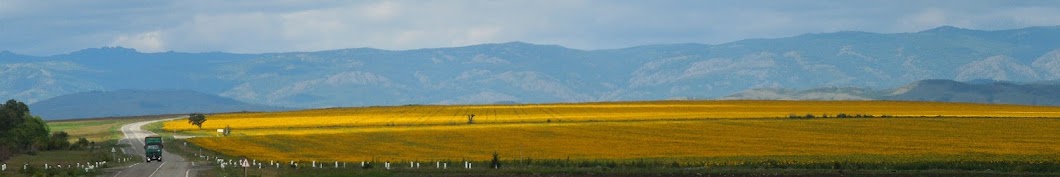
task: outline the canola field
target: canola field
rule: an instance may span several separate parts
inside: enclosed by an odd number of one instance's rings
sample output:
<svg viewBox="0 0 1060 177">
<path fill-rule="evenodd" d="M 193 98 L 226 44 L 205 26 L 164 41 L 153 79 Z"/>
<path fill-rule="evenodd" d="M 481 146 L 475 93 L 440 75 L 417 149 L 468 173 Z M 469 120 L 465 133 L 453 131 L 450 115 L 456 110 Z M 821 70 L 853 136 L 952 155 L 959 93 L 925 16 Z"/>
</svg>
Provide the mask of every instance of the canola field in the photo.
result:
<svg viewBox="0 0 1060 177">
<path fill-rule="evenodd" d="M 243 113 L 210 115 L 202 130 L 181 120 L 165 122 L 163 129 L 203 135 L 189 140 L 199 146 L 228 155 L 271 160 L 367 161 L 440 160 L 488 160 L 494 152 L 510 159 L 628 160 L 641 159 L 785 159 L 802 162 L 825 161 L 896 161 L 933 159 L 954 160 L 1010 160 L 1014 158 L 1053 161 L 1060 160 L 1060 107 L 910 102 L 862 101 L 664 101 L 648 102 L 518 105 L 477 105 L 340 108 L 271 113 Z M 789 115 L 836 115 L 840 113 L 870 115 L 876 118 L 834 118 L 790 119 Z M 214 128 L 232 127 L 232 136 L 214 137 Z M 468 114 L 476 114 L 473 125 L 466 122 Z"/>
<path fill-rule="evenodd" d="M 245 113 L 210 115 L 208 120 L 201 129 L 212 130 L 229 126 L 239 129 L 272 128 L 313 128 L 367 126 L 418 126 L 467 124 L 469 115 L 475 115 L 474 124 L 485 124 L 627 121 L 730 119 L 759 118 L 786 118 L 791 115 L 801 115 L 812 114 L 816 116 L 844 114 L 854 115 L 858 114 L 880 116 L 909 117 L 934 117 L 938 116 L 957 117 L 1060 117 L 1060 107 L 917 102 L 879 101 L 659 101 L 655 102 L 623 102 L 556 104 L 506 105 L 432 105 L 319 109 L 271 113 Z M 165 122 L 164 130 L 173 131 L 199 130 L 199 127 L 180 121 Z"/>
</svg>

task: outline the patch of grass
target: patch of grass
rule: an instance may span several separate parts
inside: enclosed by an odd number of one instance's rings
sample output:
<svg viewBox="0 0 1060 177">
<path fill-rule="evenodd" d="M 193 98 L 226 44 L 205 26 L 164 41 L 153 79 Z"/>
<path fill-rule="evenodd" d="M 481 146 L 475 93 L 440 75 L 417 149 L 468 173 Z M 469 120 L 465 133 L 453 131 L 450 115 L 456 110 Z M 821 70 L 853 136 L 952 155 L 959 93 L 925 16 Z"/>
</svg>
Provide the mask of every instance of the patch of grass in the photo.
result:
<svg viewBox="0 0 1060 177">
<path fill-rule="evenodd" d="M 47 170 L 43 169 L 45 163 L 53 167 L 60 165 L 67 167 L 71 165 L 75 166 L 80 162 L 82 166 L 89 162 L 107 161 L 107 164 L 99 169 L 110 167 L 128 165 L 139 161 L 140 157 L 121 153 L 111 153 L 110 148 L 121 148 L 115 144 L 116 140 L 111 140 L 106 142 L 97 142 L 98 148 L 91 151 L 87 149 L 83 150 L 45 151 L 40 151 L 33 155 L 21 154 L 13 157 L 4 162 L 8 167 L 8 171 L 0 172 L 0 176 L 35 176 L 39 175 L 46 176 L 92 176 L 100 174 L 99 170 L 86 172 L 82 169 L 69 168 L 65 169 L 55 169 Z M 25 163 L 31 169 L 23 171 L 22 168 Z M 116 160 L 117 159 L 129 159 L 127 162 Z"/>
<path fill-rule="evenodd" d="M 84 119 L 49 121 L 47 123 L 49 128 L 52 132 L 65 131 L 70 135 L 72 141 L 76 141 L 77 138 L 84 137 L 90 141 L 101 142 L 120 139 L 123 135 L 119 130 L 122 125 L 142 121 L 171 117 L 171 115 L 160 115 L 156 116 L 146 116 L 132 117 L 110 118 Z"/>
</svg>

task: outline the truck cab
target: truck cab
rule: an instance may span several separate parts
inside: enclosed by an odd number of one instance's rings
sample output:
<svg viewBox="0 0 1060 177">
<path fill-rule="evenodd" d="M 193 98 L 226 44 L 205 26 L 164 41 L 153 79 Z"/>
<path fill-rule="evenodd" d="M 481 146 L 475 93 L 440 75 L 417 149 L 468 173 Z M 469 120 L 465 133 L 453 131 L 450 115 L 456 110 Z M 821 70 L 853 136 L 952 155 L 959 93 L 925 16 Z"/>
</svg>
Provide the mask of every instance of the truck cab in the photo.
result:
<svg viewBox="0 0 1060 177">
<path fill-rule="evenodd" d="M 153 160 L 162 161 L 162 152 L 163 146 L 161 137 L 153 136 L 151 137 L 145 137 L 144 145 L 145 155 L 145 159 L 148 163 Z"/>
</svg>

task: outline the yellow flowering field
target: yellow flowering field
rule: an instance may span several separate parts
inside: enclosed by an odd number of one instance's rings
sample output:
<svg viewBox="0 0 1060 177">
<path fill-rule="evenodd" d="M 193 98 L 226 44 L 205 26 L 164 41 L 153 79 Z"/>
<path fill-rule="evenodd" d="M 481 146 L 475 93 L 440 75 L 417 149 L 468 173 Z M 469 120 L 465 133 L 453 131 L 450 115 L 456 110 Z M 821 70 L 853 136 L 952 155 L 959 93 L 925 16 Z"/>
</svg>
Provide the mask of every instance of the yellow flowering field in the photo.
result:
<svg viewBox="0 0 1060 177">
<path fill-rule="evenodd" d="M 182 120 L 164 122 L 164 130 L 206 135 L 188 140 L 205 148 L 229 155 L 272 160 L 330 160 L 353 161 L 380 160 L 488 160 L 494 151 L 507 158 L 606 160 L 653 159 L 710 159 L 785 158 L 802 162 L 838 160 L 873 161 L 906 161 L 942 158 L 952 160 L 1004 160 L 1015 157 L 1037 159 L 1060 160 L 1060 107 L 888 101 L 660 101 L 600 103 L 506 105 L 438 105 L 320 109 L 270 113 L 241 113 L 210 115 L 201 130 Z M 840 113 L 873 115 L 877 118 L 836 118 L 790 119 L 789 115 L 836 115 Z M 232 126 L 233 134 L 227 137 L 214 137 L 214 129 Z M 475 114 L 474 124 L 466 124 L 469 114 Z"/>
<path fill-rule="evenodd" d="M 501 105 L 432 105 L 319 109 L 272 113 L 240 113 L 211 115 L 201 129 L 211 130 L 229 126 L 238 129 L 269 128 L 317 128 L 324 127 L 453 125 L 466 124 L 468 115 L 475 115 L 473 123 L 482 124 L 568 122 L 630 121 L 637 120 L 689 120 L 727 118 L 785 118 L 791 115 L 813 114 L 817 116 L 843 113 L 851 115 L 864 114 L 879 116 L 887 115 L 903 117 L 936 116 L 959 117 L 1060 117 L 1060 107 L 918 102 L 878 101 L 657 101 L 653 102 L 616 102 L 594 103 L 557 104 Z M 164 129 L 171 131 L 200 130 L 185 121 L 171 121 L 165 123 Z"/>
<path fill-rule="evenodd" d="M 431 126 L 423 129 L 398 127 L 388 128 L 273 129 L 261 130 L 247 130 L 251 135 L 194 138 L 189 141 L 206 148 L 226 154 L 261 159 L 286 160 L 329 160 L 352 161 L 383 160 L 395 161 L 414 160 L 488 160 L 493 152 L 515 159 L 575 159 L 579 160 L 661 158 L 683 159 L 745 157 L 831 157 L 846 160 L 878 160 L 879 158 L 856 159 L 860 157 L 900 157 L 905 160 L 921 160 L 940 157 L 954 157 L 971 158 L 1006 156 L 1042 156 L 1060 161 L 1060 120 L 1036 118 L 877 118 L 873 119 L 819 119 L 799 120 L 777 119 L 736 119 L 673 121 L 619 122 L 447 126 Z M 831 158 L 810 158 L 825 161 Z"/>
</svg>

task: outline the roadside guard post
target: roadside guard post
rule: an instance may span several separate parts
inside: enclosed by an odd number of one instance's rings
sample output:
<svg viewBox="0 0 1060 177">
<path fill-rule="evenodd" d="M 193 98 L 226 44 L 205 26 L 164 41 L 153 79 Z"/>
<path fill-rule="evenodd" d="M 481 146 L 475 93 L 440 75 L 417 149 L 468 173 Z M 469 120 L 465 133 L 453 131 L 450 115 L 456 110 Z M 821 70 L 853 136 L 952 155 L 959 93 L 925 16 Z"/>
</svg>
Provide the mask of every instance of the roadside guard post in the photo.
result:
<svg viewBox="0 0 1060 177">
<path fill-rule="evenodd" d="M 249 161 L 248 160 L 244 158 L 245 159 L 242 159 L 240 163 L 243 168 L 244 172 L 244 177 L 248 176 L 247 175 L 247 168 L 250 167 Z"/>
</svg>

